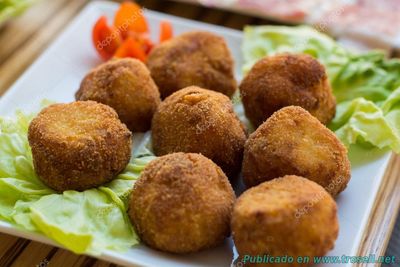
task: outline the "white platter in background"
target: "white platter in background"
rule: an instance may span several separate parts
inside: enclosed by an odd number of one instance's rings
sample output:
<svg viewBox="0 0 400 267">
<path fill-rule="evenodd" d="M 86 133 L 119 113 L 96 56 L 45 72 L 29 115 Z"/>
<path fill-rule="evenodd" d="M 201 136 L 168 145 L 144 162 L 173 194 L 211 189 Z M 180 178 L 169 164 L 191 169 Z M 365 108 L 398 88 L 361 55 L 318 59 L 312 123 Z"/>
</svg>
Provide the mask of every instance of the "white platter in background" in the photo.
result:
<svg viewBox="0 0 400 267">
<path fill-rule="evenodd" d="M 92 45 L 91 36 L 92 27 L 97 19 L 102 15 L 107 15 L 111 19 L 118 6 L 116 3 L 99 1 L 89 3 L 57 39 L 0 99 L 0 116 L 13 115 L 18 108 L 26 112 L 39 111 L 41 99 L 48 99 L 59 102 L 69 102 L 74 100 L 74 94 L 86 72 L 101 62 Z M 352 167 L 352 178 L 346 190 L 336 199 L 339 207 L 340 234 L 334 249 L 327 255 L 340 256 L 345 255 L 354 256 L 357 252 L 381 182 L 390 157 L 390 153 L 385 153 Z M 217 248 L 194 254 L 178 256 L 155 251 L 142 245 L 133 247 L 126 253 L 107 251 L 98 258 L 123 265 L 138 266 L 161 266 L 165 267 L 202 266 L 230 266 L 233 258 L 232 241 L 228 238 L 224 245 Z M 205 30 L 223 36 L 227 42 L 235 59 L 236 67 L 236 77 L 240 81 L 242 60 L 241 51 L 242 33 L 238 31 L 146 10 L 145 15 L 149 22 L 153 40 L 157 40 L 159 21 L 167 19 L 173 24 L 174 32 L 176 34 L 192 30 Z M 0 232 L 59 246 L 49 239 L 39 234 L 27 232 L 17 228 L 5 222 L 0 221 Z M 320 267 L 329 265 L 318 265 Z"/>
</svg>

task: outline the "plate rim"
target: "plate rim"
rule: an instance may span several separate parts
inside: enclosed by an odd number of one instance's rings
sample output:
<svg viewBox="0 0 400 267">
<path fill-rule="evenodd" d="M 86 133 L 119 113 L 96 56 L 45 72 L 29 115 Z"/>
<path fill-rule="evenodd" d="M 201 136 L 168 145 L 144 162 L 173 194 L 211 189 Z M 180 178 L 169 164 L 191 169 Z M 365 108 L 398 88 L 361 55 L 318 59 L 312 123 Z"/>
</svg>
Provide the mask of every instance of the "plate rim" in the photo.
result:
<svg viewBox="0 0 400 267">
<path fill-rule="evenodd" d="M 102 9 L 115 8 L 118 3 L 101 0 L 88 3 L 64 28 L 53 40 L 49 45 L 37 58 L 18 78 L 5 92 L 0 98 L 0 105 L 5 102 L 9 101 L 19 84 L 45 59 L 46 55 L 51 53 L 55 48 L 72 30 L 79 21 L 81 17 L 83 17 L 93 9 Z M 364 217 L 362 221 L 364 225 L 360 226 L 363 230 L 357 236 L 355 244 L 352 248 L 353 254 L 359 251 L 361 247 L 363 238 L 365 236 L 368 225 L 372 216 L 373 209 L 377 203 L 376 201 L 386 175 L 387 170 L 394 153 L 389 152 L 384 156 L 387 157 L 379 172 L 380 174 L 380 180 L 374 189 L 367 208 L 368 212 Z M 5 221 L 0 220 L 0 232 L 16 236 L 47 244 L 68 250 L 68 249 L 42 234 L 26 230 L 13 225 Z M 175 16 L 156 11 L 145 9 L 148 13 L 150 17 L 160 15 L 166 18 L 170 18 L 183 24 L 196 27 L 201 23 L 203 30 L 215 30 L 216 28 L 228 35 L 243 39 L 243 32 L 238 30 L 203 22 Z M 83 254 L 119 264 L 138 266 L 149 266 L 144 262 L 140 262 L 140 260 L 134 259 L 135 263 L 119 256 L 122 252 L 115 252 L 110 250 L 106 250 L 100 255 Z"/>
</svg>

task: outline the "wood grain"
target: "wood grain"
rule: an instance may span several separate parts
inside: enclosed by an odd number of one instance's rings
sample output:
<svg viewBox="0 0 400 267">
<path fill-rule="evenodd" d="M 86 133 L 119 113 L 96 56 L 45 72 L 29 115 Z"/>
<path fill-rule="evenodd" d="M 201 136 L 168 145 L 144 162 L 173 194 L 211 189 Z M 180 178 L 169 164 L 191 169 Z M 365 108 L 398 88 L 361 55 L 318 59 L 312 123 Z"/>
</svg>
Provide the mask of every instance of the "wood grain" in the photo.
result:
<svg viewBox="0 0 400 267">
<path fill-rule="evenodd" d="M 7 89 L 46 48 L 89 0 L 42 0 L 39 4 L 33 7 L 23 15 L 13 20 L 5 27 L 0 30 L 0 95 L 4 93 Z M 357 255 L 366 255 L 373 253 L 383 256 L 395 221 L 396 214 L 400 203 L 400 156 L 393 156 L 384 177 L 378 193 L 377 200 L 367 226 L 367 230 L 362 238 L 362 244 Z M 111 267 L 116 265 L 90 257 L 78 255 L 62 249 L 0 233 L 0 266 L 82 266 Z M 170 1 L 148 0 L 140 0 L 136 2 L 147 8 L 175 15 L 233 28 L 240 29 L 247 24 L 272 24 L 268 21 L 248 16 L 186 4 L 180 4 Z M 367 265 L 353 265 L 358 267 Z"/>
<path fill-rule="evenodd" d="M 18 17 L 10 22 L 4 29 L 0 36 L 0 42 L 1 46 L 0 53 L 0 62 L 4 62 L 15 50 L 19 50 L 20 46 L 32 38 L 32 36 L 45 26 L 49 19 L 56 14 L 62 8 L 66 1 L 67 0 L 56 0 L 54 1 L 43 1 L 34 6 L 30 9 L 22 16 Z M 39 12 L 41 15 L 37 16 Z"/>
<path fill-rule="evenodd" d="M 361 245 L 358 251 L 357 255 L 367 255 L 371 254 L 380 255 L 384 255 L 396 220 L 396 217 L 400 207 L 400 156 L 393 154 L 377 194 L 377 197 L 370 216 L 366 229 L 362 238 Z M 372 266 L 372 264 L 361 263 L 359 264 L 354 264 L 354 266 L 363 267 Z M 380 266 L 380 264 L 376 264 L 373 266 Z"/>
<path fill-rule="evenodd" d="M 18 256 L 12 263 L 11 267 L 28 266 L 34 266 L 42 264 L 40 263 L 45 263 L 49 257 L 47 256 L 53 251 L 54 247 L 44 244 L 35 242 L 30 242 Z"/>
<path fill-rule="evenodd" d="M 72 1 L 67 1 L 65 6 L 55 15 L 53 15 L 51 19 L 47 21 L 46 25 L 35 35 L 30 40 L 26 42 L 19 48 L 17 53 L 14 53 L 0 65 L 0 71 L 1 75 L 0 82 L 0 94 L 1 96 L 4 92 L 22 73 L 50 43 L 60 32 L 77 13 L 88 0 L 74 0 Z M 62 0 L 52 0 L 55 1 L 64 1 Z"/>
<path fill-rule="evenodd" d="M 20 238 L 15 242 L 11 245 L 12 246 L 7 247 L 3 255 L 0 259 L 0 266 L 10 266 L 21 254 L 28 245 L 29 245 L 30 241 L 25 239 Z"/>
<path fill-rule="evenodd" d="M 92 266 L 96 261 L 96 260 L 90 257 L 84 256 L 80 256 L 68 251 L 61 249 L 59 249 L 54 256 L 49 262 L 49 267 L 59 267 L 80 266 Z"/>
<path fill-rule="evenodd" d="M 0 259 L 4 256 L 8 248 L 12 246 L 12 245 L 20 238 L 12 236 L 6 234 L 0 233 L 0 241 L 1 239 L 0 246 Z"/>
</svg>

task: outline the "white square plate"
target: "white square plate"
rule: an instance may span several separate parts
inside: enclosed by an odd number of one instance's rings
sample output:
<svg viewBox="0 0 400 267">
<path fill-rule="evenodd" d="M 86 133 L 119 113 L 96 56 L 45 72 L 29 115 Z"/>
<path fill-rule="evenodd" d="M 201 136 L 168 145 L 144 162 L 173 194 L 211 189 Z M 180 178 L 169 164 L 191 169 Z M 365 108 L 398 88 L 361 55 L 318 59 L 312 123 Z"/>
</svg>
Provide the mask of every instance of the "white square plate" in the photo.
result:
<svg viewBox="0 0 400 267">
<path fill-rule="evenodd" d="M 7 92 L 0 100 L 0 116 L 8 115 L 12 116 L 17 109 L 29 112 L 39 110 L 41 100 L 45 98 L 59 102 L 69 102 L 74 100 L 74 94 L 86 72 L 101 62 L 92 45 L 91 36 L 92 27 L 100 15 L 106 15 L 111 19 L 118 5 L 110 2 L 93 2 L 87 5 L 84 9 L 58 38 Z M 377 192 L 390 157 L 390 153 L 378 155 L 365 163 L 352 164 L 352 178 L 346 190 L 336 199 L 339 207 L 340 232 L 335 248 L 328 255 L 342 256 L 343 254 L 351 256 L 356 254 Z M 229 266 L 233 260 L 232 242 L 229 238 L 223 246 L 195 254 L 180 256 L 158 252 L 141 245 L 133 247 L 126 253 L 107 251 L 98 258 L 119 264 L 128 265 L 173 267 L 186 266 Z M 204 30 L 216 33 L 224 37 L 230 48 L 236 63 L 236 77 L 240 81 L 242 60 L 241 50 L 242 32 L 217 26 L 184 19 L 146 10 L 145 15 L 149 22 L 153 40 L 157 39 L 159 21 L 167 19 L 172 23 L 176 34 L 192 30 Z M 58 246 L 52 241 L 41 235 L 20 230 L 5 222 L 0 222 L 0 232 L 8 233 L 14 235 Z"/>
</svg>

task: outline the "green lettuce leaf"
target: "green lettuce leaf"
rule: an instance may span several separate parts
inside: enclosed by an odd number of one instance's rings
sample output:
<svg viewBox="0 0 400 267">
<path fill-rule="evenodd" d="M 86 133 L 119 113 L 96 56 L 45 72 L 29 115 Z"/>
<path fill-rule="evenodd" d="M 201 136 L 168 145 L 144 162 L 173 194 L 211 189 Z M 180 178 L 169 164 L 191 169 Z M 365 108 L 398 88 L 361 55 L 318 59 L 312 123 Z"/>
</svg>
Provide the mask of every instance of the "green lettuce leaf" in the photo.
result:
<svg viewBox="0 0 400 267">
<path fill-rule="evenodd" d="M 400 59 L 386 59 L 383 53 L 379 51 L 373 51 L 363 54 L 354 54 L 346 50 L 329 37 L 307 26 L 290 27 L 282 26 L 247 26 L 244 31 L 243 54 L 245 63 L 243 67 L 243 73 L 248 72 L 255 62 L 265 56 L 286 52 L 295 53 L 306 53 L 318 59 L 326 68 L 337 102 L 337 113 L 334 119 L 328 127 L 333 130 L 345 145 L 349 147 L 354 144 L 392 150 L 400 154 Z"/>
<path fill-rule="evenodd" d="M 105 249 L 123 250 L 138 243 L 137 236 L 132 228 L 124 206 L 121 200 L 115 194 L 112 190 L 108 190 L 90 189 L 83 192 L 71 191 L 66 191 L 62 194 L 51 194 L 43 197 L 30 206 L 30 217 L 37 229 L 53 239 L 76 253 L 83 253 L 88 251 L 92 254 L 98 254 Z"/>
<path fill-rule="evenodd" d="M 392 127 L 389 122 L 392 119 L 388 119 L 380 108 L 372 102 L 363 98 L 358 98 L 350 101 L 342 103 L 337 106 L 337 114 L 329 126 L 346 146 L 357 143 L 361 144 L 368 143 L 382 149 L 389 147 L 396 151 L 400 151 L 399 132 L 396 128 Z"/>
<path fill-rule="evenodd" d="M 27 230 L 44 234 L 75 253 L 88 253 L 96 256 L 106 249 L 123 251 L 138 243 L 138 238 L 127 216 L 128 201 L 129 195 L 134 183 L 146 165 L 154 158 L 150 151 L 146 151 L 146 155 L 139 155 L 141 158 L 133 158 L 124 171 L 108 184 L 92 189 L 81 192 L 73 191 L 66 191 L 61 194 L 55 192 L 43 184 L 34 172 L 32 157 L 27 138 L 27 134 L 29 123 L 33 116 L 27 116 L 18 112 L 15 119 L 0 118 L 0 218 L 20 228 Z"/>
</svg>

